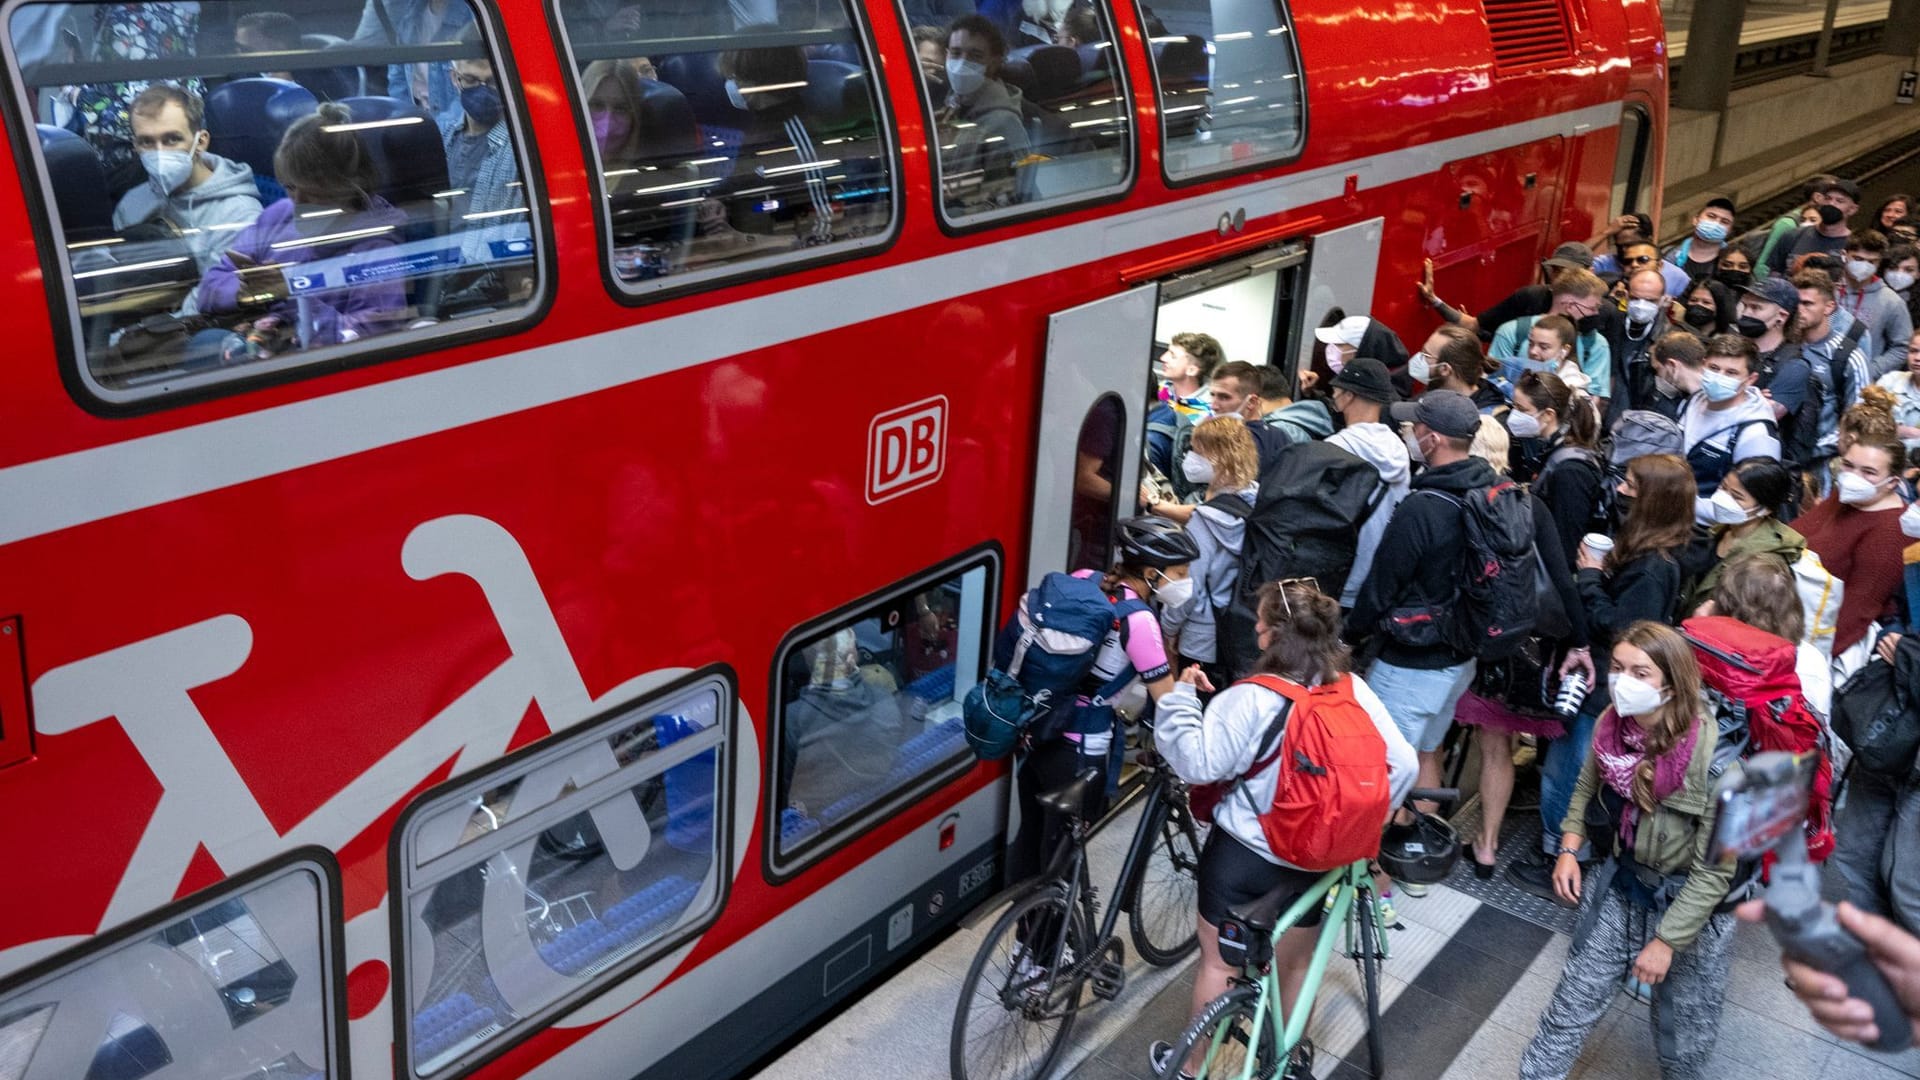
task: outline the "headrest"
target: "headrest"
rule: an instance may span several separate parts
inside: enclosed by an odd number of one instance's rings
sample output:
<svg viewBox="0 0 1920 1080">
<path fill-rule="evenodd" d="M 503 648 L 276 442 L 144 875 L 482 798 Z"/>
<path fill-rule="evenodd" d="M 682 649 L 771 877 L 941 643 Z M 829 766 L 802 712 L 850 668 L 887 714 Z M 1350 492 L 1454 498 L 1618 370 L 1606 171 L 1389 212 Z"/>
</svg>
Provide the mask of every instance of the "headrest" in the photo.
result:
<svg viewBox="0 0 1920 1080">
<path fill-rule="evenodd" d="M 639 104 L 639 129 L 647 133 L 647 149 L 650 157 L 657 161 L 677 164 L 699 156 L 699 129 L 691 105 L 679 89 L 662 81 L 641 78 L 642 95 Z"/>
<path fill-rule="evenodd" d="M 107 186 L 103 167 L 93 147 L 83 138 L 65 129 L 48 125 L 35 125 L 63 230 L 71 237 L 82 232 L 110 231 L 114 204 Z"/>
<path fill-rule="evenodd" d="M 672 54 L 656 61 L 656 67 L 662 81 L 670 84 L 682 93 L 697 116 L 706 122 L 738 127 L 739 111 L 733 107 L 725 92 L 725 80 L 717 69 L 717 55 L 713 53 Z"/>
<path fill-rule="evenodd" d="M 1197 77 L 1204 81 L 1208 68 L 1205 42 L 1189 34 L 1185 39 L 1154 43 L 1153 48 L 1157 72 L 1163 82 L 1174 77 L 1191 79 Z"/>
<path fill-rule="evenodd" d="M 317 103 L 314 93 L 290 81 L 264 78 L 244 78 L 231 81 L 209 91 L 205 99 L 205 114 L 212 153 L 247 164 L 260 176 L 273 176 L 273 157 L 288 127 L 296 120 L 315 111 Z"/>
<path fill-rule="evenodd" d="M 1036 77 L 1034 68 L 1024 60 L 1015 59 L 1010 56 L 1002 65 L 1002 78 L 1005 83 L 1020 90 L 1023 96 L 1031 97 L 1035 88 Z"/>
<path fill-rule="evenodd" d="M 1027 63 L 1034 72 L 1033 96 L 1037 101 L 1047 102 L 1066 95 L 1077 89 L 1082 73 L 1081 58 L 1074 48 L 1056 45 L 1034 45 L 1013 50 L 1009 58 Z"/>
<path fill-rule="evenodd" d="M 424 109 L 396 98 L 368 96 L 344 98 L 339 102 L 351 111 L 355 124 L 390 120 L 411 121 L 358 130 L 357 134 L 375 160 L 381 195 L 394 205 L 431 201 L 435 193 L 445 190 L 448 180 L 444 146 L 438 126 Z"/>
<path fill-rule="evenodd" d="M 1080 62 L 1083 75 L 1110 75 L 1114 49 L 1110 43 L 1080 44 L 1074 48 Z"/>
<path fill-rule="evenodd" d="M 810 60 L 808 64 L 808 83 L 802 94 L 803 108 L 807 118 L 823 127 L 828 127 L 869 116 L 872 109 L 868 83 L 863 71 L 853 64 L 827 60 Z"/>
</svg>

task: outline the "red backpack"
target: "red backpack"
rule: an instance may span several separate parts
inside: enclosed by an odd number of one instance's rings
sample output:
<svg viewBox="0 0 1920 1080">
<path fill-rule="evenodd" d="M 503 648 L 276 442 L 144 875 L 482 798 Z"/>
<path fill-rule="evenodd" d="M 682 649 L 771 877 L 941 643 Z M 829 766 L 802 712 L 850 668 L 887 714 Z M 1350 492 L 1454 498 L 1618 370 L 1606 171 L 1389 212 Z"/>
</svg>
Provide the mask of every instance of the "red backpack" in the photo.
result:
<svg viewBox="0 0 1920 1080">
<path fill-rule="evenodd" d="M 1818 754 L 1806 826 L 1808 853 L 1813 860 L 1824 860 L 1835 847 L 1831 824 L 1833 773 L 1824 744 L 1822 724 L 1805 701 L 1796 668 L 1796 646 L 1784 639 L 1727 616 L 1700 616 L 1683 621 L 1682 628 L 1700 665 L 1706 695 L 1719 727 L 1711 774 L 1717 780 L 1731 762 L 1765 751 Z"/>
<path fill-rule="evenodd" d="M 1386 745 L 1372 719 L 1354 697 L 1351 675 L 1311 689 L 1273 675 L 1260 674 L 1245 679 L 1283 696 L 1291 703 L 1276 753 L 1254 763 L 1247 776 L 1255 776 L 1277 759 L 1281 764 L 1272 806 L 1257 813 L 1267 844 L 1274 855 L 1305 870 L 1328 870 L 1379 854 L 1382 832 L 1392 807 Z"/>
</svg>

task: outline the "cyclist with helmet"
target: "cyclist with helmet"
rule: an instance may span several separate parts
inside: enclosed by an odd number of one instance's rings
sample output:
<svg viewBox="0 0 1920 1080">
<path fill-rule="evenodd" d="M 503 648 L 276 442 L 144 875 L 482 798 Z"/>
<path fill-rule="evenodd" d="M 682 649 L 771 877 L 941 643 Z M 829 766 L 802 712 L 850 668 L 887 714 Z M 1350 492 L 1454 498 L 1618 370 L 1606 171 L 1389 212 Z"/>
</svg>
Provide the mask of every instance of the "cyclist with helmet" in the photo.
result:
<svg viewBox="0 0 1920 1080">
<path fill-rule="evenodd" d="M 1227 990 L 1234 973 L 1218 952 L 1218 926 L 1232 907 L 1253 902 L 1285 885 L 1293 891 L 1282 910 L 1315 885 L 1323 873 L 1298 868 L 1269 847 L 1257 808 L 1272 805 L 1282 764 L 1275 759 L 1250 775 L 1264 748 L 1278 747 L 1290 705 L 1284 695 L 1249 680 L 1225 688 L 1202 710 L 1197 691 L 1213 688 L 1196 664 L 1183 670 L 1174 689 L 1158 702 L 1155 745 L 1177 775 L 1192 785 L 1232 781 L 1237 788 L 1220 798 L 1198 867 L 1198 933 L 1201 951 L 1191 1002 L 1194 1015 Z M 1262 652 L 1256 670 L 1307 687 L 1334 682 L 1351 671 L 1350 650 L 1342 643 L 1342 617 L 1338 600 L 1321 592 L 1311 578 L 1266 584 L 1260 592 L 1255 626 Z M 1393 805 L 1398 806 L 1412 788 L 1418 771 L 1418 755 L 1377 696 L 1358 675 L 1351 675 L 1352 699 L 1366 711 L 1385 743 Z M 1291 1016 L 1311 960 L 1323 911 L 1316 905 L 1274 943 L 1274 964 L 1279 965 L 1284 1010 Z M 1169 1076 L 1171 1045 L 1155 1041 L 1149 1055 L 1156 1075 Z M 1304 1039 L 1286 1076 L 1310 1076 L 1311 1049 Z M 1185 1076 L 1200 1065 L 1197 1057 L 1181 1066 Z"/>
<path fill-rule="evenodd" d="M 1087 685 L 1097 687 L 1127 684 L 1129 670 L 1155 702 L 1174 689 L 1173 672 L 1154 607 L 1177 609 L 1189 602 L 1194 588 L 1188 566 L 1199 554 L 1197 545 L 1180 524 L 1149 515 L 1122 520 L 1117 531 L 1118 564 L 1104 575 L 1102 586 L 1115 604 L 1118 623 L 1101 646 Z M 1037 801 L 1040 795 L 1067 785 L 1082 768 L 1091 765 L 1104 771 L 1120 723 L 1112 700 L 1083 694 L 1076 701 L 1073 716 L 1058 737 L 1034 742 L 1016 774 L 1021 823 L 1008 857 L 1009 880 L 1021 880 L 1040 871 L 1065 822 L 1047 818 Z M 1108 799 L 1106 785 L 1092 785 L 1081 812 L 1090 819 L 1104 813 Z M 1101 573 L 1094 569 L 1075 570 L 1074 577 L 1089 578 Z"/>
</svg>

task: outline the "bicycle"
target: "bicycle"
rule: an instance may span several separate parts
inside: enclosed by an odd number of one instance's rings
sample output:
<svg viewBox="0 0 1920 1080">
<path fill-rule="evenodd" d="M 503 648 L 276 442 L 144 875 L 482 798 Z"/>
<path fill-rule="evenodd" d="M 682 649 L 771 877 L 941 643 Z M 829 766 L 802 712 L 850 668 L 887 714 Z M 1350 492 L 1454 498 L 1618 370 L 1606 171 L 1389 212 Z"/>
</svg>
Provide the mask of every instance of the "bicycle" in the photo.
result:
<svg viewBox="0 0 1920 1080">
<path fill-rule="evenodd" d="M 1289 890 L 1284 886 L 1247 905 L 1231 910 L 1219 929 L 1223 953 L 1242 952 L 1243 970 L 1225 993 L 1208 1003 L 1186 1028 L 1167 1060 L 1159 1080 L 1176 1080 L 1196 1046 L 1208 1047 L 1194 1080 L 1268 1080 L 1280 1074 L 1303 1039 L 1334 945 L 1344 936 L 1343 954 L 1356 962 L 1363 988 L 1370 1075 L 1380 1077 L 1384 1062 L 1383 1034 L 1380 1022 L 1379 966 L 1390 956 L 1376 897 L 1372 861 L 1364 858 L 1328 872 L 1281 913 L 1280 906 Z M 1293 1015 L 1282 1015 L 1279 971 L 1272 965 L 1273 941 L 1322 904 L 1328 905 Z M 1401 805 L 1409 807 L 1417 800 L 1452 804 L 1460 797 L 1457 789 L 1413 789 Z"/>
<path fill-rule="evenodd" d="M 962 984 L 950 1042 L 950 1069 L 953 1080 L 1037 1080 L 1048 1075 L 1065 1045 L 1089 986 L 1097 999 L 1112 1001 L 1125 989 L 1124 948 L 1116 932 L 1121 910 L 1129 914 L 1129 936 L 1140 956 L 1155 966 L 1170 966 L 1198 949 L 1195 909 L 1198 863 L 1206 828 L 1195 821 L 1188 806 L 1186 787 L 1151 748 L 1140 755 L 1139 764 L 1149 774 L 1140 818 L 1113 889 L 1118 901 L 1101 913 L 1088 866 L 1086 844 L 1093 827 L 1080 812 L 1086 792 L 1106 776 L 1089 767 L 1064 786 L 1037 799 L 1046 812 L 1060 815 L 1069 823 L 1040 874 L 1007 890 L 1012 903 L 986 936 Z M 982 906 L 982 912 L 997 910 L 997 903 Z"/>
</svg>

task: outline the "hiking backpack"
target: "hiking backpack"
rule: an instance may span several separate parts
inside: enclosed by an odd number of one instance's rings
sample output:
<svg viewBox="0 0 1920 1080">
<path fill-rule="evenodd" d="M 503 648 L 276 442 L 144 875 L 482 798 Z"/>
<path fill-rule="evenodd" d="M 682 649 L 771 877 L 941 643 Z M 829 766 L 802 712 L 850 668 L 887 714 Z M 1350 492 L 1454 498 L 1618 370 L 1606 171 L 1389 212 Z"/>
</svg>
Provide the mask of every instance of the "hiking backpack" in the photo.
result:
<svg viewBox="0 0 1920 1080">
<path fill-rule="evenodd" d="M 1255 761 L 1245 776 L 1252 777 L 1279 761 L 1273 803 L 1264 809 L 1256 805 L 1242 780 L 1238 788 L 1257 816 L 1270 851 L 1290 864 L 1311 871 L 1329 870 L 1377 855 L 1392 803 L 1386 745 L 1371 717 L 1354 697 L 1351 674 L 1311 689 L 1267 673 L 1246 679 L 1284 697 L 1288 703 L 1274 723 L 1285 725 L 1274 752 Z"/>
<path fill-rule="evenodd" d="M 1299 577 L 1312 577 L 1323 594 L 1339 597 L 1351 571 L 1359 529 L 1384 497 L 1387 487 L 1375 465 L 1337 446 L 1315 441 L 1291 445 L 1263 464 L 1256 500 L 1247 521 L 1238 575 L 1230 603 L 1217 617 L 1220 662 L 1235 678 L 1250 674 L 1260 653 L 1255 630 L 1259 588 L 1270 582 Z"/>
<path fill-rule="evenodd" d="M 1039 741 L 1058 735 L 1072 718 L 1076 697 L 1082 693 L 1105 697 L 1118 692 L 1121 686 L 1090 686 L 1094 665 L 1109 632 L 1124 632 L 1125 618 L 1147 607 L 1142 601 L 1112 597 L 1103 589 L 1099 577 L 1052 572 L 1022 598 L 1019 607 L 995 640 L 993 669 L 968 692 L 961 707 L 966 738 L 979 758 L 990 761 L 1010 754 L 1024 733 Z"/>
<path fill-rule="evenodd" d="M 1727 616 L 1702 616 L 1685 620 L 1680 626 L 1699 662 L 1706 699 L 1716 723 L 1716 746 L 1709 774 L 1717 781 L 1733 762 L 1768 750 L 1818 755 L 1805 830 L 1810 858 L 1823 861 L 1835 847 L 1831 824 L 1833 776 L 1821 722 L 1804 698 L 1796 670 L 1796 644 Z M 1735 880 L 1735 892 L 1748 888 L 1759 878 L 1759 861 L 1743 862 Z"/>
<path fill-rule="evenodd" d="M 1626 463 L 1636 457 L 1651 454 L 1681 454 L 1684 447 L 1684 431 L 1676 421 L 1652 410 L 1628 410 L 1620 418 L 1612 433 L 1608 459 L 1608 472 L 1617 478 L 1624 476 Z"/>
<path fill-rule="evenodd" d="M 1524 488 L 1503 479 L 1488 487 L 1470 491 L 1464 499 L 1430 488 L 1418 493 L 1432 494 L 1460 507 L 1464 554 L 1455 595 L 1437 603 L 1395 608 L 1387 613 L 1387 633 L 1397 641 L 1415 647 L 1442 644 L 1480 660 L 1499 660 L 1515 654 L 1534 632 L 1541 615 L 1539 598 L 1544 586 L 1544 567 L 1534 547 L 1532 505 Z"/>
</svg>

